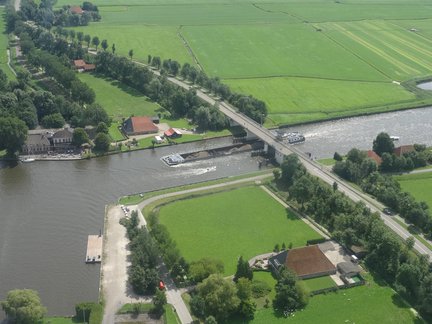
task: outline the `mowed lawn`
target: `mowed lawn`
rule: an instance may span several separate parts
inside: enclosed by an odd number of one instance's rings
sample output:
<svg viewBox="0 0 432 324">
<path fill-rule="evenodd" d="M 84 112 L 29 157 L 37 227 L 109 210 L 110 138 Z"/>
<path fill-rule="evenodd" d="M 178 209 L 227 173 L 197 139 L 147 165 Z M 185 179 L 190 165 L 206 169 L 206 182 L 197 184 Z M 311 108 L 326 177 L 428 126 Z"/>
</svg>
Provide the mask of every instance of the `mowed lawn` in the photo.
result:
<svg viewBox="0 0 432 324">
<path fill-rule="evenodd" d="M 8 40 L 8 36 L 5 31 L 5 10 L 3 6 L 0 6 L 0 69 L 5 73 L 9 80 L 15 80 L 16 78 L 10 69 L 7 64 L 7 54 L 6 49 L 7 51 L 9 41 Z"/>
<path fill-rule="evenodd" d="M 114 118 L 128 117 L 132 115 L 139 116 L 148 115 L 152 116 L 161 107 L 155 103 L 138 91 L 123 84 L 117 81 L 106 78 L 100 78 L 88 73 L 80 73 L 79 76 L 80 80 L 88 84 L 96 93 L 96 101 L 107 111 L 108 115 Z"/>
<path fill-rule="evenodd" d="M 306 245 L 306 240 L 320 238 L 321 236 L 280 204 L 259 187 L 245 187 L 242 188 L 191 199 L 176 201 L 160 208 L 159 218 L 161 223 L 167 226 L 172 238 L 177 243 L 182 255 L 190 262 L 205 257 L 216 258 L 222 260 L 225 266 L 225 274 L 230 275 L 234 273 L 238 257 L 242 256 L 247 259 L 260 254 L 271 252 L 276 244 L 282 245 L 283 242 L 288 246 L 291 242 L 294 247 Z"/>
<path fill-rule="evenodd" d="M 426 173 L 421 173 L 405 175 L 401 176 L 395 176 L 395 178 L 399 183 L 403 191 L 408 192 L 414 196 L 417 201 L 425 201 L 432 210 L 432 172 L 424 172 Z"/>
<path fill-rule="evenodd" d="M 272 308 L 265 308 L 257 310 L 254 320 L 249 323 L 298 323 L 305 324 L 328 323 L 404 323 L 423 323 L 423 321 L 415 317 L 408 306 L 401 299 L 390 287 L 378 285 L 371 276 L 366 276 L 367 283 L 366 285 L 315 296 L 311 297 L 308 306 L 302 311 L 296 312 L 294 316 L 287 318 L 276 316 Z"/>
</svg>

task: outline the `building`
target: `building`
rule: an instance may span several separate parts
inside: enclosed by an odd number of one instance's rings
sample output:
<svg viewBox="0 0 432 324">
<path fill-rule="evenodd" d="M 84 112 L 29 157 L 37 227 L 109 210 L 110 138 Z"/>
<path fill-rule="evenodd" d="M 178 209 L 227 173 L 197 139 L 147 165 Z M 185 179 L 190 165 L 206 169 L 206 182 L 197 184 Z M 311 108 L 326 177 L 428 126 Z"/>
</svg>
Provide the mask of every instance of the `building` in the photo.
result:
<svg viewBox="0 0 432 324">
<path fill-rule="evenodd" d="M 164 132 L 164 136 L 165 136 L 172 139 L 176 138 L 180 138 L 182 136 L 182 132 L 179 130 L 175 128 L 170 128 Z"/>
<path fill-rule="evenodd" d="M 28 134 L 27 138 L 25 142 L 22 147 L 22 153 L 26 155 L 35 154 L 44 154 L 50 151 L 51 145 L 51 144 L 48 138 L 45 134 Z"/>
<path fill-rule="evenodd" d="M 367 153 L 368 158 L 369 158 L 375 161 L 378 167 L 379 166 L 380 166 L 382 162 L 382 158 L 376 153 L 372 150 L 368 150 Z"/>
<path fill-rule="evenodd" d="M 393 153 L 397 156 L 400 157 L 407 153 L 409 153 L 415 151 L 414 145 L 403 145 L 394 149 Z"/>
<path fill-rule="evenodd" d="M 71 145 L 73 136 L 73 129 L 65 128 L 55 132 L 52 137 L 52 143 L 55 148 L 63 148 L 68 147 Z"/>
<path fill-rule="evenodd" d="M 337 264 L 337 268 L 342 277 L 349 278 L 353 277 L 359 274 L 361 270 L 361 268 L 356 264 L 352 262 L 348 261 L 346 262 L 342 262 Z"/>
<path fill-rule="evenodd" d="M 71 6 L 69 10 L 71 12 L 69 13 L 76 14 L 82 15 L 84 12 L 84 10 L 79 6 Z"/>
<path fill-rule="evenodd" d="M 281 253 L 269 259 L 269 264 L 274 271 L 279 272 L 280 266 L 284 265 L 296 273 L 299 278 L 305 279 L 335 274 L 337 269 L 321 250 L 317 244 L 305 247 L 297 248 L 281 252 Z"/>
<path fill-rule="evenodd" d="M 153 123 L 151 118 L 146 116 L 141 116 L 139 117 L 131 117 L 125 120 L 123 124 L 123 128 L 126 134 L 129 135 L 137 135 L 157 133 L 159 129 L 158 128 L 154 123 Z"/>
<path fill-rule="evenodd" d="M 80 72 L 84 72 L 91 71 L 95 70 L 96 67 L 95 64 L 89 64 L 84 61 L 85 60 L 80 59 L 78 60 L 74 60 L 73 63 L 73 67 Z"/>
</svg>

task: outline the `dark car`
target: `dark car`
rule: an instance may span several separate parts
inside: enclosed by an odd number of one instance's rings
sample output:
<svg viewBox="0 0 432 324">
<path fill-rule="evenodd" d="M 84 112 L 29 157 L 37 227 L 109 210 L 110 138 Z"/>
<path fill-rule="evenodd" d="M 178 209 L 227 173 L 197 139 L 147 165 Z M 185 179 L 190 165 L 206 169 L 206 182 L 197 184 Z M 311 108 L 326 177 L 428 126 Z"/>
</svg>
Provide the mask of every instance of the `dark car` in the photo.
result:
<svg viewBox="0 0 432 324">
<path fill-rule="evenodd" d="M 395 215 L 395 212 L 390 208 L 387 207 L 383 209 L 383 213 L 387 215 L 391 216 Z"/>
</svg>

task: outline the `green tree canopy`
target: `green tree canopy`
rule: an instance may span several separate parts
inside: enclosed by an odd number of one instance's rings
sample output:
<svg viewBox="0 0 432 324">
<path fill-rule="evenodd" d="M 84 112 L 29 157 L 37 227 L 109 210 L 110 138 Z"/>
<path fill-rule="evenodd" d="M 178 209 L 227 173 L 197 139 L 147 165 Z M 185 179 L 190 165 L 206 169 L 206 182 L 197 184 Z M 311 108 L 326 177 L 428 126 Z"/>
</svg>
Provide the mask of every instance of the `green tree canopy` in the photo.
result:
<svg viewBox="0 0 432 324">
<path fill-rule="evenodd" d="M 99 122 L 96 129 L 96 133 L 103 133 L 108 134 L 109 130 L 107 124 L 103 122 Z"/>
<path fill-rule="evenodd" d="M 12 155 L 19 151 L 24 143 L 27 137 L 28 128 L 25 123 L 19 119 L 15 117 L 6 117 L 4 118 L 0 117 L 0 150 L 6 149 L 8 154 L 8 155 Z"/>
<path fill-rule="evenodd" d="M 275 287 L 276 293 L 275 299 L 273 301 L 273 307 L 279 311 L 287 311 L 291 312 L 302 308 L 306 306 L 308 302 L 308 293 L 303 286 L 298 280 L 296 274 L 287 268 L 283 267 L 280 272 L 280 277 Z"/>
<path fill-rule="evenodd" d="M 110 144 L 110 139 L 108 135 L 104 133 L 98 133 L 95 138 L 94 143 L 95 144 L 94 149 L 97 151 L 102 152 L 106 152 L 109 150 Z"/>
<path fill-rule="evenodd" d="M 387 133 L 382 132 L 378 134 L 376 138 L 373 142 L 373 149 L 377 154 L 381 156 L 382 154 L 386 152 L 392 154 L 394 149 L 394 144 L 390 137 Z"/>
<path fill-rule="evenodd" d="M 87 143 L 89 142 L 89 138 L 88 135 L 83 128 L 76 128 L 74 131 L 72 139 L 72 144 L 78 147 L 80 147 L 82 144 Z"/>
<path fill-rule="evenodd" d="M 15 290 L 9 291 L 5 301 L 1 301 L 1 305 L 7 317 L 12 323 L 23 324 L 31 324 L 38 323 L 43 317 L 46 312 L 46 308 L 42 306 L 41 301 L 37 292 L 33 290 L 25 289 L 21 290 Z"/>
<path fill-rule="evenodd" d="M 53 114 L 47 115 L 42 118 L 41 123 L 45 128 L 60 128 L 64 126 L 65 122 L 64 118 L 63 117 L 60 113 L 55 113 Z"/>
<path fill-rule="evenodd" d="M 222 261 L 208 258 L 204 258 L 197 261 L 191 263 L 189 269 L 189 274 L 192 279 L 196 282 L 200 282 L 212 274 L 217 274 L 223 273 L 224 269 L 224 265 L 223 265 Z"/>
<path fill-rule="evenodd" d="M 246 278 L 250 280 L 252 280 L 253 276 L 253 272 L 247 260 L 244 260 L 242 256 L 240 256 L 238 260 L 237 267 L 237 269 L 234 277 L 234 281 L 238 281 L 240 277 L 241 278 Z"/>
</svg>

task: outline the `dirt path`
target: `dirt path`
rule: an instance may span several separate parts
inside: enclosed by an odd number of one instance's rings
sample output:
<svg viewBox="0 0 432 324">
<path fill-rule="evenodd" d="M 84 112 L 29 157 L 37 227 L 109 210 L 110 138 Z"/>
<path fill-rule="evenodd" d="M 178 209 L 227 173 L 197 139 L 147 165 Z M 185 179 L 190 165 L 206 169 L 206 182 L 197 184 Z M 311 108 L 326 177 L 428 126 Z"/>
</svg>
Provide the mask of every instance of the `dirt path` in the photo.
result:
<svg viewBox="0 0 432 324">
<path fill-rule="evenodd" d="M 12 73 L 16 76 L 17 74 L 15 70 L 14 70 L 10 64 L 11 60 L 10 55 L 10 49 L 7 49 L 7 64 Z"/>
</svg>

